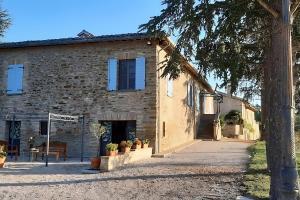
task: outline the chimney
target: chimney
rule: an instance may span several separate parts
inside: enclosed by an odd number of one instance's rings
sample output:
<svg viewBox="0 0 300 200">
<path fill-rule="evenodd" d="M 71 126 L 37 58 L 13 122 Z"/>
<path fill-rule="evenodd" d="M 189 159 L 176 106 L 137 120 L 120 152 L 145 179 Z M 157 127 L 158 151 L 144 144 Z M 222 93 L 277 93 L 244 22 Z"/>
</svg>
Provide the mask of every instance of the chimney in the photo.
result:
<svg viewBox="0 0 300 200">
<path fill-rule="evenodd" d="M 90 38 L 94 37 L 94 35 L 85 30 L 82 30 L 81 32 L 77 34 L 77 36 L 84 39 L 85 38 Z"/>
</svg>

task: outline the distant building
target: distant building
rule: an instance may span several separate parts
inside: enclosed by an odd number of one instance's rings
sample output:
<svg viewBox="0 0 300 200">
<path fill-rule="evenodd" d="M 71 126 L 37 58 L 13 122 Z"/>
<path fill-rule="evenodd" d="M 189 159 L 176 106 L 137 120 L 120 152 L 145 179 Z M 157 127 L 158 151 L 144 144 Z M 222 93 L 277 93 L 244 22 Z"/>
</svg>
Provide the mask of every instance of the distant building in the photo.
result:
<svg viewBox="0 0 300 200">
<path fill-rule="evenodd" d="M 219 92 L 217 93 L 223 96 L 223 101 L 220 105 L 220 114 L 222 115 L 226 115 L 229 111 L 233 110 L 237 110 L 241 112 L 242 117 L 244 121 L 244 126 L 243 126 L 236 131 L 239 131 L 239 136 L 238 134 L 237 138 L 247 140 L 255 140 L 259 139 L 261 135 L 260 132 L 259 127 L 259 123 L 255 120 L 255 116 L 256 108 L 250 104 L 250 103 L 243 99 L 239 97 L 233 96 L 232 95 L 228 93 Z M 255 131 L 251 133 L 245 127 L 247 123 L 251 128 L 251 125 L 254 130 Z M 223 135 L 226 135 L 226 126 L 223 130 Z M 217 109 L 217 103 L 215 103 L 215 109 Z"/>
</svg>

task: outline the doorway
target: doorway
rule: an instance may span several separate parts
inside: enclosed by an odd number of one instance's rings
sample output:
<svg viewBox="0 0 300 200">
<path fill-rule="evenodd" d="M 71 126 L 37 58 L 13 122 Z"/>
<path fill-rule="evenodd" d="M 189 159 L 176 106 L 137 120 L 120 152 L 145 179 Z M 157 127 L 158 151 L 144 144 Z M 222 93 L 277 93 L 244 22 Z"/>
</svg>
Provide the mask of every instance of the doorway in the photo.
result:
<svg viewBox="0 0 300 200">
<path fill-rule="evenodd" d="M 8 150 L 13 150 L 17 148 L 19 154 L 20 150 L 20 145 L 21 127 L 21 121 L 6 121 L 6 126 L 8 142 Z"/>
<path fill-rule="evenodd" d="M 120 144 L 121 141 L 125 140 L 134 140 L 136 136 L 136 121 L 128 121 L 122 120 L 124 121 L 99 121 L 99 123 L 106 127 L 106 132 L 101 136 L 100 143 L 100 153 L 101 155 L 105 155 L 106 149 L 105 151 L 106 144 L 111 143 Z"/>
</svg>

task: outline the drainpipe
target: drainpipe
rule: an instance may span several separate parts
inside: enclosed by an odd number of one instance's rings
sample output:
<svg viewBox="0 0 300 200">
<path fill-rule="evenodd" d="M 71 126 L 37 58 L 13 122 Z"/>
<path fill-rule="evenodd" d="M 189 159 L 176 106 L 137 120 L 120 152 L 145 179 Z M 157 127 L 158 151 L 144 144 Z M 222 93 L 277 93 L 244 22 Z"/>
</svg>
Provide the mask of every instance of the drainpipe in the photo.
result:
<svg viewBox="0 0 300 200">
<path fill-rule="evenodd" d="M 155 153 L 156 154 L 160 153 L 160 146 L 161 142 L 160 131 L 160 75 L 159 58 L 160 52 L 164 50 L 170 46 L 171 45 L 169 41 L 166 41 L 169 43 L 164 47 L 159 50 L 160 51 L 156 51 L 157 53 L 156 59 L 157 75 L 157 98 L 158 96 L 157 105 L 157 110 L 159 111 L 157 117 L 157 126 L 156 139 L 155 146 L 156 144 Z M 159 44 L 158 45 L 159 47 Z"/>
</svg>

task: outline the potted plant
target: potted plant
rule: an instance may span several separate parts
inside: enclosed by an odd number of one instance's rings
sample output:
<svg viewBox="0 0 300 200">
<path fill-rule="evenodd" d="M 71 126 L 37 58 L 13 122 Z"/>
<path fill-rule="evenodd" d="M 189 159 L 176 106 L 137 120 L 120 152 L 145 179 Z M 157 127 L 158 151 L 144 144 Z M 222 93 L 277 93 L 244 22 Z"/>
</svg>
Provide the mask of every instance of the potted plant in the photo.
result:
<svg viewBox="0 0 300 200">
<path fill-rule="evenodd" d="M 142 142 L 142 148 L 148 148 L 150 141 L 149 139 L 144 139 Z"/>
<path fill-rule="evenodd" d="M 140 140 L 137 138 L 136 137 L 133 143 L 132 148 L 133 149 L 140 149 L 142 144 L 141 140 Z"/>
<path fill-rule="evenodd" d="M 131 151 L 130 150 L 133 144 L 131 140 L 126 140 L 128 141 L 121 141 L 121 142 L 119 146 L 121 150 L 121 152 L 127 153 Z"/>
<path fill-rule="evenodd" d="M 3 149 L 4 149 L 4 146 L 0 146 L 0 168 L 3 168 L 6 158 L 7 154 Z"/>
<path fill-rule="evenodd" d="M 115 156 L 117 153 L 116 152 L 118 148 L 118 144 L 117 144 L 110 143 L 106 145 L 106 155 L 109 156 Z"/>
<path fill-rule="evenodd" d="M 93 132 L 96 137 L 98 142 L 97 156 L 92 158 L 91 159 L 91 168 L 94 169 L 99 169 L 100 167 L 101 162 L 100 151 L 100 139 L 102 135 L 106 132 L 106 127 L 98 123 L 94 123 L 96 124 L 92 124 L 92 134 Z"/>
</svg>

